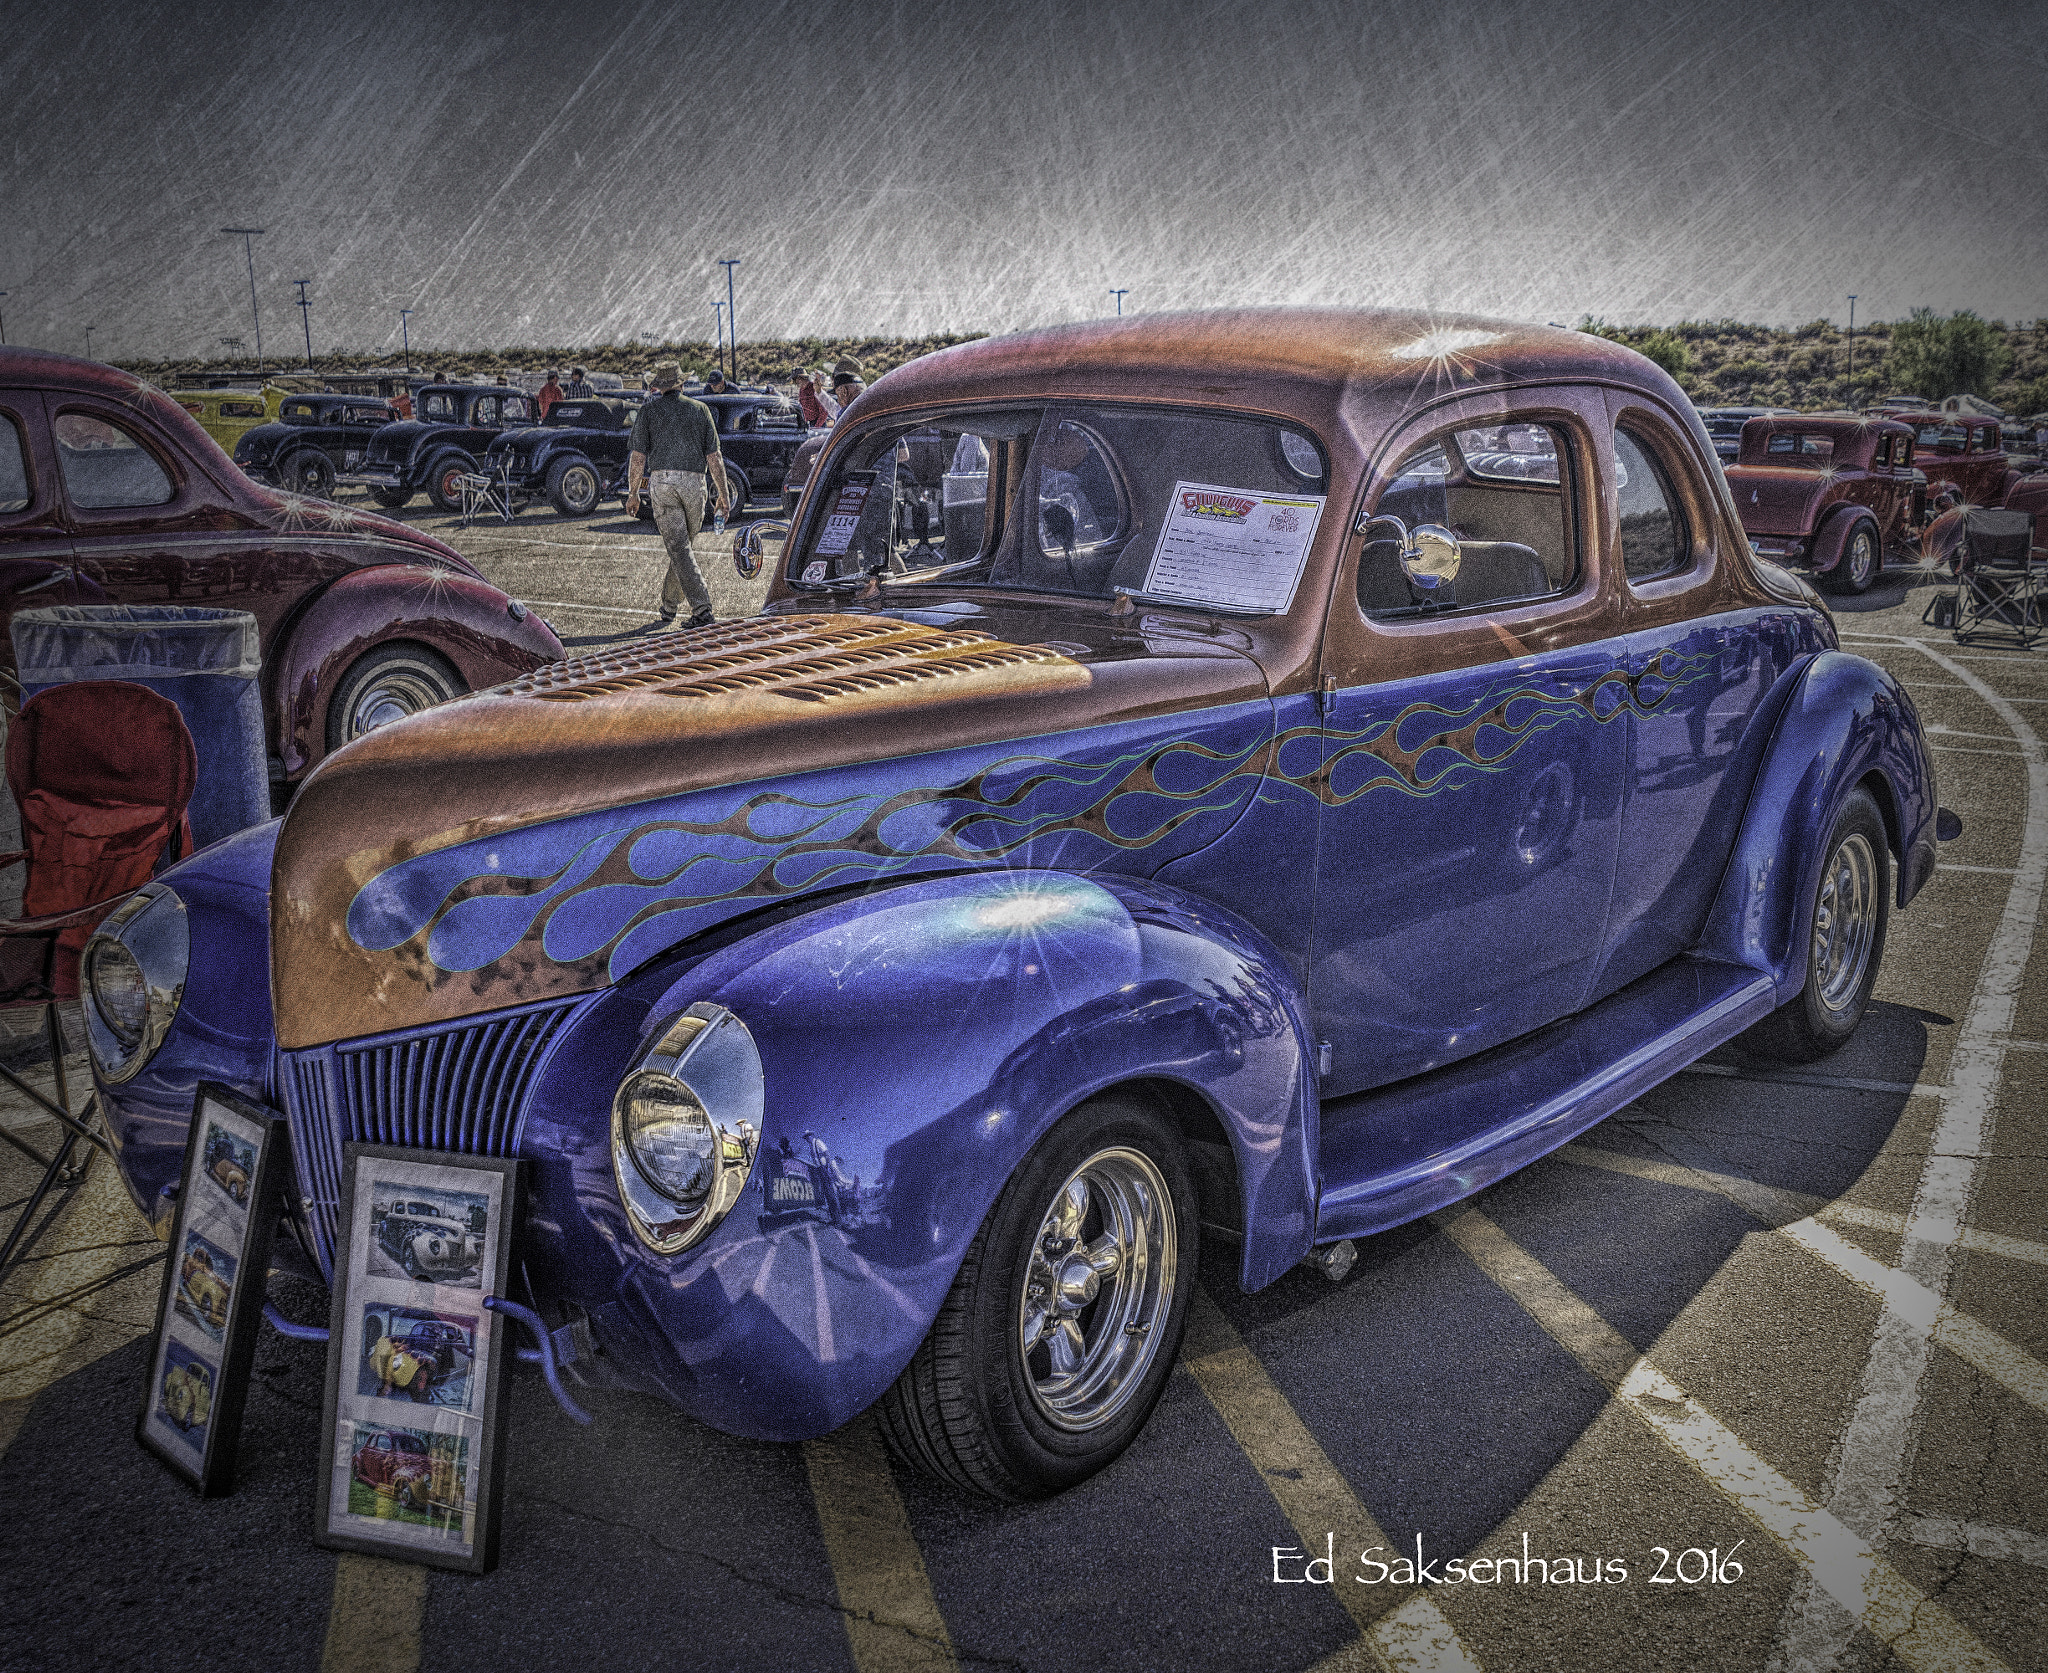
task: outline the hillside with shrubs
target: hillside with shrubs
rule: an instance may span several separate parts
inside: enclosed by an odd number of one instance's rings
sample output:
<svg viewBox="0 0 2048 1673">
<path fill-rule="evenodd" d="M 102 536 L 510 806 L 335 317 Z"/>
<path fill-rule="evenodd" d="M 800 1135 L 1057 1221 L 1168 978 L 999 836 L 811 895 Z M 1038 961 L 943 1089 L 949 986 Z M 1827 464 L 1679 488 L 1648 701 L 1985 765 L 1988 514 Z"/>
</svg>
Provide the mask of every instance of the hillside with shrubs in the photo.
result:
<svg viewBox="0 0 2048 1673">
<path fill-rule="evenodd" d="M 1674 326 L 1613 326 L 1587 315 L 1578 327 L 1629 345 L 1662 365 L 1699 406 L 1772 405 L 1807 410 L 1861 408 L 1889 395 L 1918 395 L 1935 401 L 1961 392 L 1984 396 L 2011 415 L 2048 413 L 2048 317 L 2020 324 L 1984 320 L 1967 311 L 1944 316 L 1922 309 L 1902 321 L 1857 326 L 1851 375 L 1849 333 L 1823 319 L 1788 329 L 1726 321 L 1684 321 Z M 639 382 L 662 360 L 679 360 L 686 375 L 701 374 L 715 361 L 711 342 L 697 340 L 584 347 L 508 347 L 450 352 L 415 347 L 412 361 L 418 369 L 460 378 L 581 366 Z M 983 334 L 913 338 L 873 337 L 742 342 L 737 349 L 740 381 L 786 384 L 800 368 L 856 359 L 868 381 L 911 359 Z M 249 362 L 190 360 L 122 364 L 152 381 L 167 384 L 191 375 L 248 370 Z M 332 374 L 392 363 L 390 357 L 336 354 L 321 358 L 317 371 Z"/>
</svg>

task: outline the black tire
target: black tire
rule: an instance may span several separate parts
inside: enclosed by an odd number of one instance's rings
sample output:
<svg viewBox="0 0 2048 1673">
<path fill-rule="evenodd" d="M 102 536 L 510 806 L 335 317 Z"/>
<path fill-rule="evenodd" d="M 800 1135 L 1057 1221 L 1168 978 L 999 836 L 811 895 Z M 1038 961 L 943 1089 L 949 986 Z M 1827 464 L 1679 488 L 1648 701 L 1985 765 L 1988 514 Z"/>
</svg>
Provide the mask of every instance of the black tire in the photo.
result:
<svg viewBox="0 0 2048 1673">
<path fill-rule="evenodd" d="M 1823 579 L 1829 589 L 1839 594 L 1856 595 L 1868 591 L 1882 567 L 1882 541 L 1877 527 L 1867 519 L 1858 519 L 1845 542 L 1840 559 Z"/>
<path fill-rule="evenodd" d="M 426 646 L 411 642 L 395 642 L 370 650 L 352 666 L 342 680 L 329 707 L 326 730 L 328 749 L 336 749 L 378 726 L 463 694 L 467 687 L 447 659 Z"/>
<path fill-rule="evenodd" d="M 557 460 L 548 470 L 545 489 L 549 502 L 560 515 L 571 517 L 588 516 L 597 509 L 602 487 L 598 472 L 590 462 L 580 457 L 572 456 Z"/>
<path fill-rule="evenodd" d="M 427 492 L 434 506 L 445 513 L 456 514 L 462 510 L 462 495 L 459 480 L 460 475 L 476 472 L 476 463 L 463 454 L 448 454 L 436 460 L 427 477 Z"/>
<path fill-rule="evenodd" d="M 1760 1057 L 1783 1062 L 1815 1062 L 1847 1042 L 1861 1021 L 1878 975 L 1886 939 L 1891 892 L 1891 862 L 1882 815 L 1868 792 L 1859 788 L 1844 798 L 1829 829 L 1811 903 L 1812 926 L 1807 939 L 1805 981 L 1800 993 L 1740 1036 L 1742 1048 Z"/>
<path fill-rule="evenodd" d="M 371 497 L 379 505 L 387 509 L 399 509 L 409 504 L 415 495 L 411 489 L 377 487 L 373 486 L 370 490 Z"/>
<path fill-rule="evenodd" d="M 976 1235 L 926 1340 L 875 1408 L 884 1434 L 900 1458 L 952 1485 L 1007 1503 L 1045 1498 L 1088 1479 L 1118 1456 L 1141 1431 L 1170 1375 L 1184 1331 L 1199 1255 L 1195 1189 L 1176 1131 L 1148 1100 L 1112 1092 L 1079 1107 L 1046 1134 L 1016 1169 Z M 1137 1204 L 1153 1221 L 1119 1244 L 1105 1217 L 1110 1207 Z M 1054 1339 L 1081 1341 L 1079 1366 L 1063 1388 Z M 1086 1251 L 1118 1247 L 1120 1263 L 1088 1285 Z M 1086 1175 L 1078 1219 L 1061 1214 L 1071 1186 Z M 1046 1305 L 1026 1310 L 1032 1296 L 1050 1296 Z"/>
<path fill-rule="evenodd" d="M 292 491 L 318 498 L 329 498 L 333 493 L 336 475 L 333 464 L 324 453 L 309 449 L 302 449 L 287 460 L 283 468 L 284 479 Z"/>
</svg>

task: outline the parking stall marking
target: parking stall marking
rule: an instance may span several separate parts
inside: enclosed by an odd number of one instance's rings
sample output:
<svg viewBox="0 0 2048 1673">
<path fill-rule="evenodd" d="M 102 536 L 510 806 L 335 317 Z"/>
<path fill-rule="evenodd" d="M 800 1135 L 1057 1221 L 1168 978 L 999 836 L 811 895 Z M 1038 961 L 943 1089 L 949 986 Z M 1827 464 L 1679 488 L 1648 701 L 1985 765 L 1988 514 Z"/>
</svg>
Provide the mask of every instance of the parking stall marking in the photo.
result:
<svg viewBox="0 0 2048 1673">
<path fill-rule="evenodd" d="M 831 1436 L 802 1443 L 802 1451 L 856 1673 L 947 1673 L 959 1664 L 873 1416 L 865 1414 Z"/>
<path fill-rule="evenodd" d="M 2040 910 L 2044 878 L 2048 876 L 2048 757 L 2017 704 L 1924 639 L 1913 639 L 1910 647 L 1983 701 L 2011 733 L 2026 774 L 2024 810 L 2016 871 L 1983 961 L 1951 1058 L 1941 1109 L 1916 1186 L 1901 1241 L 1900 1270 L 1941 1303 L 1954 1274 L 1958 1246 L 1983 1170 L 2010 1031 Z M 1887 1296 L 1825 1486 L 1828 1504 L 1867 1539 L 1879 1543 L 1897 1512 L 1913 1449 L 1936 1335 L 1903 1310 L 1916 1296 Z M 1832 1667 L 1846 1649 L 1853 1629 L 1841 1610 L 1810 1586 L 1789 1600 L 1778 1638 L 1780 1655 L 1793 1662 Z M 1964 1332 L 1967 1345 L 2001 1363 L 2004 1357 Z"/>
<path fill-rule="evenodd" d="M 1956 1550 L 1995 1560 L 2017 1562 L 2048 1569 L 2048 1537 L 2026 1530 L 1992 1526 L 1939 1516 L 1907 1516 L 1898 1530 L 1901 1538 L 1931 1548 Z"/>
<path fill-rule="evenodd" d="M 1258 1359 L 1205 1290 L 1195 1288 L 1181 1360 L 1271 1494 L 1311 1556 L 1322 1549 L 1327 1536 L 1342 1528 L 1357 1538 L 1360 1549 L 1391 1548 L 1391 1541 L 1333 1464 Z M 1375 1665 L 1403 1673 L 1477 1671 L 1478 1665 L 1435 1599 L 1412 1588 L 1367 1588 L 1339 1583 L 1330 1588 L 1358 1626 L 1363 1639 L 1319 1663 L 1318 1673 L 1359 1665 L 1359 1651 L 1369 1652 Z"/>
<path fill-rule="evenodd" d="M 1654 1364 L 1480 1210 L 1468 1207 L 1430 1216 L 1436 1225 L 1626 1408 L 1774 1539 L 1836 1608 L 1884 1641 L 1908 1666 L 1930 1673 L 1997 1673 L 2007 1667 L 1949 1614 L 1870 1549 L 1870 1545 L 1768 1463 Z"/>
<path fill-rule="evenodd" d="M 355 1553 L 343 1553 L 337 1561 L 328 1626 L 321 1659 L 321 1673 L 417 1673 L 422 1657 L 422 1633 L 427 1597 L 427 1570 L 415 1564 Z"/>
<path fill-rule="evenodd" d="M 1573 1142 L 1552 1153 L 1555 1159 L 1574 1165 L 1602 1169 L 1673 1186 L 1724 1195 L 1774 1229 L 1810 1216 L 1900 1235 L 1908 1222 L 1904 1214 L 1841 1201 L 1833 1202 L 1777 1188 L 1721 1170 L 1683 1165 Z M 1966 1227 L 1959 1232 L 1958 1247 L 1972 1252 L 2048 1267 L 2048 1245 Z M 1763 1205 L 1773 1199 L 1783 1207 L 1774 1212 L 1760 1212 L 1752 1203 Z"/>
</svg>

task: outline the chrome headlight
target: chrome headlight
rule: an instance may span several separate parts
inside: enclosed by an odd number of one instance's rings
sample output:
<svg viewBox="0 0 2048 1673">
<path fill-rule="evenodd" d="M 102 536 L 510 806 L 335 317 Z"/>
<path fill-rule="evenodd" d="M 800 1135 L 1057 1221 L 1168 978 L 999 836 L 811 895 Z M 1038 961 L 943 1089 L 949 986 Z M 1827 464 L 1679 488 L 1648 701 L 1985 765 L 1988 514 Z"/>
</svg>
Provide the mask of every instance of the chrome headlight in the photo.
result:
<svg viewBox="0 0 2048 1673">
<path fill-rule="evenodd" d="M 107 917 L 87 942 L 81 958 L 81 984 L 87 1001 L 83 1008 L 91 1054 L 103 1080 L 122 1083 L 137 1074 L 157 1051 L 178 1011 L 189 964 L 189 927 L 184 903 L 167 885 L 147 884 Z"/>
<path fill-rule="evenodd" d="M 649 1249 L 662 1254 L 679 1253 L 706 1237 L 736 1203 L 751 1174 L 764 1107 L 763 1078 L 758 1050 L 743 1022 L 726 1008 L 701 1001 L 673 1020 L 652 1047 L 637 1060 L 615 1093 L 612 1111 L 612 1155 L 615 1179 L 636 1234 Z"/>
</svg>

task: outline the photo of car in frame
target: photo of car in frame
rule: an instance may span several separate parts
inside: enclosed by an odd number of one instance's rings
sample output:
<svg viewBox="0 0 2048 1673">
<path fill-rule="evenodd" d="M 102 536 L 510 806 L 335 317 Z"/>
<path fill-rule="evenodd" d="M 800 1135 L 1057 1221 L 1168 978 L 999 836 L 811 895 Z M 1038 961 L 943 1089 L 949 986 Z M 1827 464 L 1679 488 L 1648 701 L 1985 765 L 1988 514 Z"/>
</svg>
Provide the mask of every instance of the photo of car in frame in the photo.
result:
<svg viewBox="0 0 2048 1673">
<path fill-rule="evenodd" d="M 301 1136 L 295 1231 L 324 1270 L 336 1262 L 337 1156 L 365 1139 L 523 1158 L 533 1173 L 521 1262 L 544 1318 L 601 1344 L 590 1371 L 736 1434 L 788 1442 L 826 1434 L 872 1406 L 898 1456 L 960 1490 L 1014 1502 L 1084 1482 L 1139 1438 L 1175 1364 L 1203 1242 L 1221 1239 L 1246 1291 L 1457 1201 L 1541 1157 L 1728 1040 L 1781 1062 L 1820 1059 L 1856 1032 L 1878 975 L 1889 921 L 1932 876 L 1939 820 L 1934 768 L 1911 697 L 1878 665 L 1846 651 L 1820 594 L 1752 549 L 1706 430 L 1669 376 L 1620 344 L 1569 329 L 1398 310 L 1264 309 L 1108 320 L 962 344 L 891 371 L 838 418 L 803 489 L 761 616 L 578 656 L 372 733 L 317 770 L 282 823 L 199 854 L 157 881 L 191 918 L 193 958 L 276 1000 L 263 1028 L 222 1029 L 196 979 L 147 1062 L 92 1023 L 102 1094 L 131 1193 L 147 1203 L 165 1174 L 164 1111 L 198 1055 L 244 1039 L 246 1085 L 275 1086 Z M 401 1248 L 440 1216 L 386 1213 Z"/>
<path fill-rule="evenodd" d="M 449 1286 L 477 1288 L 487 1223 L 487 1202 L 479 1196 L 402 1186 L 378 1190 L 373 1198 L 371 1271 L 384 1275 L 425 1280 Z"/>
</svg>

